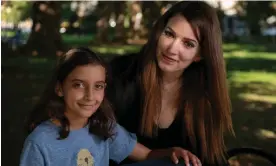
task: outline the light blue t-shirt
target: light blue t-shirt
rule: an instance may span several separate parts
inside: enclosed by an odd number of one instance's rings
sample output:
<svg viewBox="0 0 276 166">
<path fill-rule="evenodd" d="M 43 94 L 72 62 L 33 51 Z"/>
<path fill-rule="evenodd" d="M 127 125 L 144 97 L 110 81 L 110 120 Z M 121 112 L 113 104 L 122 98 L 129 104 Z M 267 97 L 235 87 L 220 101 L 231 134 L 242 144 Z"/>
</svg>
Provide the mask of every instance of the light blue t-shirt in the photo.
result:
<svg viewBox="0 0 276 166">
<path fill-rule="evenodd" d="M 88 127 L 77 130 L 70 131 L 69 135 L 66 139 L 58 140 L 59 136 L 59 127 L 55 125 L 50 121 L 45 121 L 37 127 L 35 129 L 26 139 L 24 145 L 23 151 L 21 155 L 20 166 L 109 166 L 109 159 L 111 159 L 118 163 L 120 162 L 130 155 L 134 148 L 137 142 L 137 137 L 133 134 L 128 132 L 123 128 L 120 125 L 116 124 L 114 129 L 115 135 L 105 141 L 97 136 L 89 133 Z"/>
</svg>

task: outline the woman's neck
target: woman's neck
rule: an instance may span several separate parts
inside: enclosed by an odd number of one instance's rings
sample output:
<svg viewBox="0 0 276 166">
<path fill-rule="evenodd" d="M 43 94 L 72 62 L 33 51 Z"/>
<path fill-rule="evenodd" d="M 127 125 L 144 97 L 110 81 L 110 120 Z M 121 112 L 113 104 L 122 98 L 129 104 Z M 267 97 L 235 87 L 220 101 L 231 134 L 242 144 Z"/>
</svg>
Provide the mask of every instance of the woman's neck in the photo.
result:
<svg viewBox="0 0 276 166">
<path fill-rule="evenodd" d="M 169 73 L 165 73 L 165 71 L 162 75 L 162 86 L 163 90 L 171 90 L 177 88 L 179 88 L 181 84 L 181 78 L 182 72 Z"/>
</svg>

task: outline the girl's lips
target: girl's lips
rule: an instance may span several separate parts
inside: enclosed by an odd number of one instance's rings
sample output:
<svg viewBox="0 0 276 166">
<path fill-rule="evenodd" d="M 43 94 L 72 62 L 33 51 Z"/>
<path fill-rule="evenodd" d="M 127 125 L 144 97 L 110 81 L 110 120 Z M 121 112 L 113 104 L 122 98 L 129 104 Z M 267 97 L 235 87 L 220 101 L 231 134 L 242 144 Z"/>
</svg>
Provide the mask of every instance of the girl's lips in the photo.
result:
<svg viewBox="0 0 276 166">
<path fill-rule="evenodd" d="M 80 107 L 86 109 L 88 109 L 89 110 L 94 108 L 96 104 L 92 105 L 83 104 L 79 104 Z"/>
</svg>

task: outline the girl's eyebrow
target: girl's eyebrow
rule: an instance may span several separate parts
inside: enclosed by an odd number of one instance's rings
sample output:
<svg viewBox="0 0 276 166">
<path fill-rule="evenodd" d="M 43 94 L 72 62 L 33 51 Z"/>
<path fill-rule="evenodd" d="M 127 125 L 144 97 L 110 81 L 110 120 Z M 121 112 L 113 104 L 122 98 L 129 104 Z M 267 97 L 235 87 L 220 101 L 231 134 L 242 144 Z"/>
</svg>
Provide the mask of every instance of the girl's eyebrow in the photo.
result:
<svg viewBox="0 0 276 166">
<path fill-rule="evenodd" d="M 74 78 L 76 79 L 73 79 L 70 81 L 75 82 L 76 81 L 81 82 L 85 82 L 85 80 L 78 79 Z M 95 82 L 96 83 L 101 83 L 105 84 L 106 82 L 104 80 L 100 80 Z"/>
<path fill-rule="evenodd" d="M 194 39 L 193 39 L 186 37 L 182 37 L 183 39 L 188 40 L 189 40 L 196 43 L 197 45 L 197 41 Z M 168 29 L 173 33 L 176 35 L 176 33 L 171 27 L 167 26 L 166 29 Z"/>
<path fill-rule="evenodd" d="M 73 81 L 78 81 L 83 82 L 85 80 L 77 79 L 73 79 L 70 81 L 75 82 Z"/>
<path fill-rule="evenodd" d="M 107 82 L 103 81 L 97 81 L 94 83 L 101 83 L 105 84 Z"/>
</svg>

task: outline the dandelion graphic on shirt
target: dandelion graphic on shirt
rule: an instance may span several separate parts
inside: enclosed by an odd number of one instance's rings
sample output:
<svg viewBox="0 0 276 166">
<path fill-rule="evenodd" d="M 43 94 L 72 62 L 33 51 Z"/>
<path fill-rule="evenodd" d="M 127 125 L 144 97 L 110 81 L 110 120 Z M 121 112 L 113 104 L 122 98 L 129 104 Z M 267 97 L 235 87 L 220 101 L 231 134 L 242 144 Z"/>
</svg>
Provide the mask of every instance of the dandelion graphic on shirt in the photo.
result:
<svg viewBox="0 0 276 166">
<path fill-rule="evenodd" d="M 86 149 L 82 149 L 78 152 L 77 157 L 77 166 L 94 166 L 94 159 L 90 152 L 88 152 L 90 151 Z"/>
</svg>

